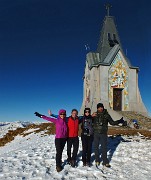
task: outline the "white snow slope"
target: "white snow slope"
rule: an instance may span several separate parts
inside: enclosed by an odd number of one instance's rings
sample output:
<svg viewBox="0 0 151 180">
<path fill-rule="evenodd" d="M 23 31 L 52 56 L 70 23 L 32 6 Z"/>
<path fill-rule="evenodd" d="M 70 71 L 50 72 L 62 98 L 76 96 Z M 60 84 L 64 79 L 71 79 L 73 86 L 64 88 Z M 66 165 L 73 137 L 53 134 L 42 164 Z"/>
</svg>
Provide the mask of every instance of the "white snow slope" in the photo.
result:
<svg viewBox="0 0 151 180">
<path fill-rule="evenodd" d="M 102 165 L 100 165 L 100 170 L 95 167 L 94 157 L 94 153 L 92 153 L 92 167 L 83 167 L 81 159 L 81 140 L 79 137 L 80 143 L 79 151 L 77 159 L 77 167 L 73 168 L 69 165 L 66 164 L 67 155 L 66 150 L 66 145 L 63 154 L 63 165 L 64 169 L 59 173 L 56 172 L 55 161 L 55 154 L 54 135 L 44 135 L 43 136 L 44 132 L 37 133 L 39 134 L 32 133 L 24 137 L 22 136 L 17 136 L 12 142 L 7 144 L 3 147 L 0 147 L 0 180 L 50 180 L 54 179 L 61 180 L 59 179 L 66 180 L 87 180 L 85 179 L 91 180 L 95 179 L 120 180 L 118 179 L 127 180 L 151 180 L 151 140 L 147 140 L 139 136 L 132 137 L 124 136 L 118 136 L 113 138 L 109 137 L 108 140 L 108 157 L 110 161 L 112 168 L 108 169 L 103 169 Z"/>
<path fill-rule="evenodd" d="M 1 138 L 10 130 L 14 130 L 20 127 L 22 128 L 27 126 L 28 125 L 33 123 L 27 122 L 23 122 L 19 121 L 17 122 L 0 122 L 0 138 Z"/>
</svg>

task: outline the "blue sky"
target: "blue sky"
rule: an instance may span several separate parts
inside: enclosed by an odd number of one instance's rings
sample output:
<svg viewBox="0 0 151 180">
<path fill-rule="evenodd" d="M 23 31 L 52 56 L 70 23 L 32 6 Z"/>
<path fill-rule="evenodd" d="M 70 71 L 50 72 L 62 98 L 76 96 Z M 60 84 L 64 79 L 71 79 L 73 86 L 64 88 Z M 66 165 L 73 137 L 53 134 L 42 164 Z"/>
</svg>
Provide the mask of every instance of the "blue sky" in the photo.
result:
<svg viewBox="0 0 151 180">
<path fill-rule="evenodd" d="M 106 0 L 54 0 L 56 1 L 48 0 L 0 0 L 0 121 L 33 121 L 40 120 L 34 116 L 34 112 L 37 111 L 43 114 L 47 114 L 47 110 L 50 109 L 56 114 L 60 108 L 65 108 L 69 116 L 72 108 L 76 108 L 80 111 L 83 95 L 83 78 L 86 56 L 85 44 L 89 44 L 91 52 L 96 50 L 104 17 L 106 13 L 104 6 Z M 150 8 L 151 4 L 150 0 L 133 1 L 129 0 L 110 0 L 112 7 L 110 14 L 115 16 L 117 27 L 123 48 L 127 53 L 128 58 L 131 60 L 132 65 L 140 67 L 139 78 L 139 86 L 142 98 L 149 112 L 151 112 L 151 104 L 150 106 L 151 97 L 150 93 L 151 83 L 150 72 L 151 68 L 151 37 L 150 39 L 151 26 L 150 22 L 151 14 Z"/>
</svg>

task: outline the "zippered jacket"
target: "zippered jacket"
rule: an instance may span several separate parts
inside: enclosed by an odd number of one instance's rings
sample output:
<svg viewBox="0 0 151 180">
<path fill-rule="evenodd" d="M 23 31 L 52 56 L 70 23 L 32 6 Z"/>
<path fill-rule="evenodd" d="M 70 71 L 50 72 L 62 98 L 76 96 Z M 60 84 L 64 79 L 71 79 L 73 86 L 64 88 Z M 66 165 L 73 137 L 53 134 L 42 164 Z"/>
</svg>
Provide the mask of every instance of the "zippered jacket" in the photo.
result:
<svg viewBox="0 0 151 180">
<path fill-rule="evenodd" d="M 120 120 L 118 120 L 114 121 L 109 114 L 105 108 L 104 111 L 102 113 L 98 112 L 97 111 L 97 115 L 94 117 L 93 118 L 93 127 L 94 133 L 105 134 L 107 134 L 108 128 L 108 123 L 111 125 L 118 125 L 120 122 Z"/>
<path fill-rule="evenodd" d="M 68 134 L 68 129 L 67 125 L 66 118 L 62 119 L 62 117 L 61 119 L 59 115 L 57 118 L 57 119 L 49 117 L 43 115 L 42 118 L 48 121 L 50 121 L 54 123 L 56 127 L 56 134 L 55 138 L 67 138 Z M 67 111 L 63 110 L 60 110 L 59 113 L 60 114 Z"/>
<path fill-rule="evenodd" d="M 78 136 L 79 126 L 80 121 L 78 117 L 77 116 L 74 120 L 71 116 L 69 117 L 68 118 L 68 124 L 67 122 L 68 130 L 68 135 L 69 139 L 71 137 L 77 137 Z"/>
</svg>

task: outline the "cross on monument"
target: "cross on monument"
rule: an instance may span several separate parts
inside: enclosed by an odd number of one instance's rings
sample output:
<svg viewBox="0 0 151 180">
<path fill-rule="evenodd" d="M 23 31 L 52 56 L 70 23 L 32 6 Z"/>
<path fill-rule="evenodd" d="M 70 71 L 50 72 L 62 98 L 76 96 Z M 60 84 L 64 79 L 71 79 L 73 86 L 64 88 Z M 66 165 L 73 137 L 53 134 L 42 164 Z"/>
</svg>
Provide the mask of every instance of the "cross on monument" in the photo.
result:
<svg viewBox="0 0 151 180">
<path fill-rule="evenodd" d="M 107 16 L 109 16 L 110 10 L 110 9 L 112 6 L 112 5 L 108 3 L 106 4 L 105 5 L 107 12 Z"/>
</svg>

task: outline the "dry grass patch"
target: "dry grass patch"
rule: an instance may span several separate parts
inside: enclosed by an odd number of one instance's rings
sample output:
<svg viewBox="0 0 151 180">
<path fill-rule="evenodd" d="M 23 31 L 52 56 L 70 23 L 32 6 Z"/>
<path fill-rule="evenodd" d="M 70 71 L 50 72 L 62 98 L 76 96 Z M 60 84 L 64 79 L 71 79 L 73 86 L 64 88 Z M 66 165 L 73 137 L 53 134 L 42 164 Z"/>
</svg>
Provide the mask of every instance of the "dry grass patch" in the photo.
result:
<svg viewBox="0 0 151 180">
<path fill-rule="evenodd" d="M 148 139 L 151 139 L 151 131 L 142 129 L 135 129 L 129 128 L 125 128 L 117 127 L 119 128 L 113 127 L 109 127 L 108 134 L 109 135 L 125 135 L 132 136 L 141 134 L 142 135 Z"/>
<path fill-rule="evenodd" d="M 138 123 L 141 129 L 151 129 L 151 117 L 148 117 L 136 112 L 132 111 L 124 111 L 120 112 L 122 116 L 123 116 L 130 120 L 131 123 L 133 119 L 134 119 L 138 120 Z"/>
<path fill-rule="evenodd" d="M 31 124 L 24 128 L 18 128 L 15 130 L 9 130 L 7 134 L 2 137 L 4 138 L 0 138 L 0 146 L 3 146 L 9 142 L 10 142 L 18 135 L 22 135 L 24 137 L 32 133 L 38 133 L 42 131 L 45 133 L 41 134 L 45 136 L 46 135 L 55 134 L 55 128 L 54 124 L 50 123 L 42 123 L 38 125 L 35 124 Z M 28 130 L 32 130 L 32 129 L 34 130 L 28 133 Z M 27 134 L 26 132 L 27 130 Z"/>
</svg>

